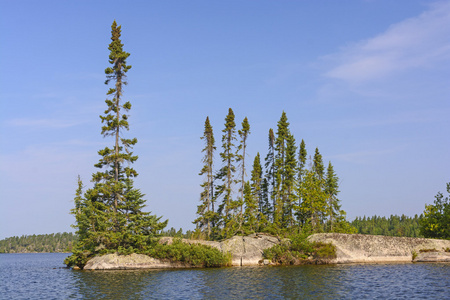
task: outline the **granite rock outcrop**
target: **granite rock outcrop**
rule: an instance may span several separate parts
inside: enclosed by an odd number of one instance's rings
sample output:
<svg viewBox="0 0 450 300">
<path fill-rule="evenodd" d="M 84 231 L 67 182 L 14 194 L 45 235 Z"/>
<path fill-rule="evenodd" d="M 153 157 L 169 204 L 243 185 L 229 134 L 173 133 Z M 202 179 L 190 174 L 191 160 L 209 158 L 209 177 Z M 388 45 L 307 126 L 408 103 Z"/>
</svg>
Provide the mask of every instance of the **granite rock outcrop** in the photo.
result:
<svg viewBox="0 0 450 300">
<path fill-rule="evenodd" d="M 418 238 L 400 237 L 354 234 L 324 233 L 310 235 L 309 240 L 311 241 L 329 243 L 333 244 L 336 248 L 336 258 L 330 261 L 330 263 L 365 263 L 388 262 L 411 262 L 413 259 L 413 254 L 417 254 L 414 261 L 444 261 L 448 255 L 445 251 L 450 248 L 450 240 L 445 240 Z M 425 251 L 434 250 L 429 254 L 424 255 Z"/>
</svg>

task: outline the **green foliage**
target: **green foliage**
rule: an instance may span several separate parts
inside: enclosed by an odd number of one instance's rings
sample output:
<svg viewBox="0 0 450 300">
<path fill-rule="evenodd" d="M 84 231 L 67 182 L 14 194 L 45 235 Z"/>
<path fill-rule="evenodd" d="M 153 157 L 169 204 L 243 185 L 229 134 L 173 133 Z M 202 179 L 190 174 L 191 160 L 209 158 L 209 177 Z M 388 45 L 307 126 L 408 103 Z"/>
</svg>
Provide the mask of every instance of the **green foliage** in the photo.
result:
<svg viewBox="0 0 450 300">
<path fill-rule="evenodd" d="M 358 233 L 357 229 L 348 222 L 343 216 L 345 216 L 345 212 L 341 211 L 339 218 L 340 219 L 337 219 L 332 228 L 330 231 L 330 232 L 337 233 L 354 234 Z"/>
<path fill-rule="evenodd" d="M 191 244 L 184 243 L 179 239 L 174 239 L 172 244 L 160 244 L 158 243 L 153 247 L 147 250 L 145 254 L 155 258 L 164 259 L 174 262 L 180 262 L 199 267 L 214 267 L 227 266 L 231 264 L 231 256 L 223 254 L 222 252 L 215 248 L 206 245 L 196 244 Z"/>
<path fill-rule="evenodd" d="M 72 255 L 66 258 L 65 257 L 64 264 L 65 264 L 69 267 L 75 267 L 75 266 L 81 269 L 85 266 L 89 259 L 93 257 L 93 256 L 92 252 L 85 250 L 83 251 L 79 250 L 75 250 L 72 254 Z"/>
<path fill-rule="evenodd" d="M 73 244 L 77 241 L 78 237 L 72 233 L 65 233 L 48 234 L 36 235 L 23 235 L 20 237 L 15 236 L 0 240 L 0 253 L 30 253 L 67 252 L 71 252 Z"/>
<path fill-rule="evenodd" d="M 336 257 L 336 250 L 333 245 L 320 242 L 310 242 L 307 238 L 307 231 L 289 237 L 290 241 L 287 240 L 270 248 L 264 250 L 263 256 L 275 263 L 285 265 L 293 265 L 305 263 L 311 263 L 311 258 L 314 261 L 319 262 L 326 260 L 332 259 Z"/>
<path fill-rule="evenodd" d="M 361 234 L 382 235 L 387 236 L 410 237 L 424 237 L 420 233 L 419 224 L 422 216 L 418 216 L 410 217 L 404 215 L 400 216 L 396 215 L 392 215 L 387 218 L 378 216 L 368 217 L 358 217 L 350 223 L 353 227 L 357 229 L 357 233 Z"/>
<path fill-rule="evenodd" d="M 426 205 L 423 217 L 420 221 L 420 233 L 425 237 L 429 238 L 450 239 L 450 195 L 444 198 L 443 194 L 439 192 L 435 197 L 434 205 Z M 450 194 L 450 181 L 447 185 L 447 193 Z"/>
</svg>

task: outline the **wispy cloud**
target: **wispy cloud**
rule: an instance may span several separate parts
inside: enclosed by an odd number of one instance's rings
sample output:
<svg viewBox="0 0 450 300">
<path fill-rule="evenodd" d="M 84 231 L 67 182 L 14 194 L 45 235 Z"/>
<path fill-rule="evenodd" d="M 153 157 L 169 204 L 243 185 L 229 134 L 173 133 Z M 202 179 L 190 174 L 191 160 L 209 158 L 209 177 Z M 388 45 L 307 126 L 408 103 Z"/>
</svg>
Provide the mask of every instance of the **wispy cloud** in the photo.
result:
<svg viewBox="0 0 450 300">
<path fill-rule="evenodd" d="M 325 72 L 325 76 L 346 81 L 352 84 L 385 77 L 395 73 L 421 68 L 441 67 L 444 62 L 448 63 L 450 59 L 450 1 L 433 3 L 429 9 L 417 17 L 411 18 L 391 26 L 383 33 L 377 36 L 343 48 L 338 53 L 323 57 L 325 61 L 331 62 L 332 66 Z"/>
</svg>

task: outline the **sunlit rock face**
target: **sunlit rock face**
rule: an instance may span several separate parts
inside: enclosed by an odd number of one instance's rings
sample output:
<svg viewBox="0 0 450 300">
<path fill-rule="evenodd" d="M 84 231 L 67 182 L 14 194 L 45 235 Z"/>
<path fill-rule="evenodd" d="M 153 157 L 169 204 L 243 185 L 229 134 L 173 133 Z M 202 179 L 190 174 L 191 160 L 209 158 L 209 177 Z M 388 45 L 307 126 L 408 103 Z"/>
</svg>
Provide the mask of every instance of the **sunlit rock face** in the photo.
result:
<svg viewBox="0 0 450 300">
<path fill-rule="evenodd" d="M 83 270 L 115 270 L 138 269 L 156 269 L 179 268 L 187 268 L 192 266 L 184 264 L 168 262 L 153 258 L 146 255 L 133 253 L 129 255 L 107 254 L 102 256 L 97 256 L 89 260 L 85 266 Z"/>
<path fill-rule="evenodd" d="M 433 239 L 383 236 L 373 235 L 349 234 L 327 233 L 310 235 L 309 240 L 312 241 L 330 243 L 336 247 L 336 259 L 332 260 L 331 263 L 365 263 L 388 262 L 412 262 L 414 253 L 414 261 L 425 261 L 425 256 L 430 261 L 444 261 L 449 255 L 445 251 L 450 248 L 450 241 Z M 423 255 L 425 253 L 435 253 L 433 254 Z M 424 252 L 432 250 L 431 252 Z"/>
</svg>

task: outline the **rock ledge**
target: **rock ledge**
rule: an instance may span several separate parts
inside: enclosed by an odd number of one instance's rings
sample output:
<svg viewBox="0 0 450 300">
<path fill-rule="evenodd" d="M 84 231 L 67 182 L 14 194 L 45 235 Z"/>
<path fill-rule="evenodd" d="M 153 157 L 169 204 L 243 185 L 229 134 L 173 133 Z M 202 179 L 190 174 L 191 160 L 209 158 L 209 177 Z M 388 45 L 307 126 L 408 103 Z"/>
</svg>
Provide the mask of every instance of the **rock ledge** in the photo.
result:
<svg viewBox="0 0 450 300">
<path fill-rule="evenodd" d="M 312 241 L 330 243 L 336 247 L 337 253 L 337 257 L 329 263 L 366 263 L 389 262 L 409 262 L 413 261 L 413 253 L 418 254 L 413 262 L 441 262 L 450 261 L 450 253 L 444 251 L 450 247 L 450 240 L 445 240 L 418 238 L 384 236 L 372 235 L 350 234 L 325 233 L 311 235 L 308 240 Z M 432 252 L 422 252 L 430 249 L 436 250 Z"/>
</svg>

